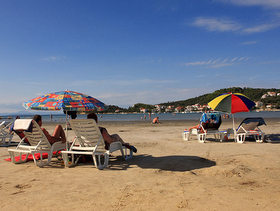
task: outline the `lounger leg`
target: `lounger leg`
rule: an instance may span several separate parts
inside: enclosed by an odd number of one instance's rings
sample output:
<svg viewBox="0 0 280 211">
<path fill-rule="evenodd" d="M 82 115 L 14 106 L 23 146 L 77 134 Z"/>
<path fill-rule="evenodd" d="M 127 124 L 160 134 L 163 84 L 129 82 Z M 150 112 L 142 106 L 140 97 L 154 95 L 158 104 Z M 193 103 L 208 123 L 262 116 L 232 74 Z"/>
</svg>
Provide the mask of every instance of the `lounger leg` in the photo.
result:
<svg viewBox="0 0 280 211">
<path fill-rule="evenodd" d="M 206 134 L 204 133 L 199 134 L 197 135 L 199 143 L 200 142 L 201 143 L 205 143 L 206 138 Z"/>
<path fill-rule="evenodd" d="M 218 134 L 214 134 L 215 141 L 216 140 L 220 140 L 221 142 L 220 135 Z"/>
<path fill-rule="evenodd" d="M 220 142 L 223 142 L 223 139 L 225 135 L 223 134 L 225 133 L 220 133 L 218 134 Z"/>
<path fill-rule="evenodd" d="M 28 157 L 29 154 L 26 154 L 26 156 L 23 160 L 22 157 L 22 153 L 19 153 L 19 157 L 20 157 L 19 161 L 16 161 L 15 158 L 15 152 L 11 151 L 9 151 L 10 156 L 11 158 L 11 162 L 16 163 L 14 164 L 18 164 L 23 163 L 27 161 Z"/>
<path fill-rule="evenodd" d="M 247 135 L 243 134 L 238 134 L 236 137 L 236 142 L 239 143 L 244 143 L 245 139 L 245 136 Z"/>
<path fill-rule="evenodd" d="M 48 161 L 45 161 L 44 163 L 43 158 L 43 152 L 40 152 L 40 157 L 38 161 L 37 161 L 35 156 L 35 152 L 36 151 L 32 152 L 33 159 L 36 166 L 41 167 L 45 166 L 49 164 L 49 157 L 50 155 L 47 151 L 48 155 Z"/>
<path fill-rule="evenodd" d="M 93 154 L 92 156 L 94 161 L 95 166 L 100 170 L 102 170 L 108 165 L 109 159 L 109 153 L 105 152 L 107 153 L 97 155 Z M 103 158 L 104 160 L 102 161 L 101 159 Z"/>
<path fill-rule="evenodd" d="M 183 139 L 183 140 L 188 141 L 189 140 L 190 132 L 184 132 L 182 133 Z"/>
<path fill-rule="evenodd" d="M 71 157 L 71 161 L 69 161 L 69 155 L 68 153 L 62 153 L 62 157 L 64 162 L 65 167 L 72 167 L 76 165 L 79 159 L 79 157 L 75 162 L 74 158 L 74 154 L 72 154 L 70 155 Z"/>
<path fill-rule="evenodd" d="M 133 151 L 132 150 L 125 147 L 124 146 L 124 150 L 123 148 L 120 149 L 123 157 L 125 159 L 123 160 L 128 160 L 132 158 L 133 156 Z M 129 149 L 129 156 L 128 154 L 127 150 L 128 151 Z"/>
<path fill-rule="evenodd" d="M 48 152 L 48 160 L 47 164 L 49 164 L 51 161 L 53 155 L 53 151 L 52 150 L 49 154 Z"/>
<path fill-rule="evenodd" d="M 122 146 L 121 145 L 119 150 L 121 151 L 122 156 L 124 160 L 128 160 L 132 158 L 133 156 L 133 151 L 132 150 Z M 128 155 L 128 151 L 129 149 L 129 153 Z"/>
<path fill-rule="evenodd" d="M 10 134 L 9 137 L 8 146 L 11 145 L 12 137 L 13 139 L 13 134 Z"/>
<path fill-rule="evenodd" d="M 256 142 L 258 143 L 262 143 L 264 139 L 264 135 L 262 134 L 260 135 L 255 135 Z"/>
</svg>

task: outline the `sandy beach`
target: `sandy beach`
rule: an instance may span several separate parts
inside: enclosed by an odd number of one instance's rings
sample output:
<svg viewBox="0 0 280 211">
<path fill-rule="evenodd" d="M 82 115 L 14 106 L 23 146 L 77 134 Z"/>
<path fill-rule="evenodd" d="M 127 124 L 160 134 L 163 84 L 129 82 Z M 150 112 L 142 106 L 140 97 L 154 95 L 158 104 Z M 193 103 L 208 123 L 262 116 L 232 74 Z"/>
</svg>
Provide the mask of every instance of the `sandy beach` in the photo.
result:
<svg viewBox="0 0 280 211">
<path fill-rule="evenodd" d="M 138 150 L 133 159 L 129 161 L 123 161 L 118 153 L 110 159 L 109 166 L 104 170 L 98 170 L 91 163 L 81 164 L 73 168 L 64 168 L 62 162 L 54 158 L 50 166 L 39 168 L 32 162 L 16 165 L 4 160 L 9 157 L 6 147 L 0 147 L 0 198 L 1 210 L 134 210 L 279 210 L 280 204 L 280 148 L 279 137 L 280 119 L 266 119 L 267 125 L 260 128 L 270 137 L 271 143 L 259 143 L 248 141 L 243 144 L 238 144 L 231 140 L 221 143 L 209 138 L 205 144 L 200 143 L 194 138 L 189 141 L 183 141 L 182 136 L 183 130 L 197 124 L 197 121 L 165 121 L 158 125 L 153 125 L 148 122 L 101 122 L 100 125 L 106 127 L 110 133 L 117 133 L 126 141 L 136 146 Z M 221 129 L 232 127 L 232 122 L 228 120 L 222 123 Z M 52 132 L 55 125 L 50 123 L 44 126 L 48 131 Z M 68 134 L 70 141 L 75 136 L 72 130 Z M 19 141 L 18 137 L 14 136 L 14 141 Z"/>
</svg>

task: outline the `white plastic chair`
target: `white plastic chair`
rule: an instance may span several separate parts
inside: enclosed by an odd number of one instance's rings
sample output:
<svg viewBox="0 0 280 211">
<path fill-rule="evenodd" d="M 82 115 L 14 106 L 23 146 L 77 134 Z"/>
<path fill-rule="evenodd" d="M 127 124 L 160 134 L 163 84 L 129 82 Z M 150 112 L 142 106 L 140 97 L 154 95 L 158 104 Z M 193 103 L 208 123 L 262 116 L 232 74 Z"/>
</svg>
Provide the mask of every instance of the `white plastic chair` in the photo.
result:
<svg viewBox="0 0 280 211">
<path fill-rule="evenodd" d="M 37 122 L 31 119 L 17 119 L 14 124 L 14 128 L 12 129 L 16 130 L 23 131 L 25 136 L 20 142 L 17 146 L 16 149 L 8 149 L 11 159 L 12 162 L 16 164 L 26 162 L 29 154 L 32 154 L 35 165 L 42 167 L 49 164 L 55 151 L 60 151 L 66 148 L 66 143 L 59 142 L 55 142 L 55 143 L 51 145 L 40 127 L 37 123 Z M 48 156 L 48 160 L 44 162 L 42 154 L 47 152 Z M 40 153 L 40 159 L 37 161 L 35 157 L 35 153 Z M 30 145 L 28 145 L 23 141 L 27 138 Z M 15 158 L 19 154 L 20 158 L 17 162 Z M 21 159 L 23 154 L 27 154 L 26 155 L 25 159 Z"/>
<path fill-rule="evenodd" d="M 190 131 L 185 130 L 182 134 L 183 138 L 183 140 L 187 141 L 190 140 L 192 135 L 195 135 L 200 143 L 205 143 L 207 135 L 213 135 L 216 140 L 220 140 L 221 143 L 226 132 L 222 131 L 220 131 L 216 128 L 218 127 L 213 128 L 209 127 L 205 128 L 202 123 L 206 123 L 207 125 L 206 121 L 209 121 L 209 117 L 210 119 L 212 114 L 213 116 L 214 114 L 215 118 L 218 118 L 217 123 L 216 123 L 218 126 L 219 127 L 221 123 L 221 118 L 219 113 L 203 113 L 201 117 L 200 122 L 199 128 L 194 128 L 190 129 Z"/>
<path fill-rule="evenodd" d="M 10 146 L 11 144 L 11 143 L 13 136 L 13 131 L 12 133 L 9 129 L 12 124 L 12 122 L 11 122 L 6 125 L 5 126 L 5 121 L 2 121 L 1 125 L 0 123 L 0 146 Z M 6 141 L 7 140 L 9 141 Z"/>
<path fill-rule="evenodd" d="M 256 142 L 261 143 L 264 141 L 264 137 L 265 133 L 258 127 L 262 125 L 266 125 L 266 124 L 263 118 L 258 117 L 256 118 L 245 118 L 240 124 L 236 132 L 236 136 L 235 139 L 237 143 L 243 143 L 245 142 L 245 138 L 249 136 L 253 136 L 256 141 Z"/>
<path fill-rule="evenodd" d="M 76 136 L 73 143 L 68 151 L 62 151 L 63 160 L 66 167 L 71 167 L 77 164 L 79 159 L 79 155 L 91 155 L 93 158 L 94 165 L 100 170 L 104 169 L 108 165 L 109 159 L 109 154 L 115 151 L 120 150 L 122 155 L 125 160 L 131 159 L 133 155 L 132 149 L 128 155 L 127 148 L 123 146 L 121 142 L 114 142 L 110 145 L 109 150 L 105 150 L 105 143 L 99 128 L 96 124 L 95 120 L 91 119 L 70 119 L 70 124 Z"/>
</svg>

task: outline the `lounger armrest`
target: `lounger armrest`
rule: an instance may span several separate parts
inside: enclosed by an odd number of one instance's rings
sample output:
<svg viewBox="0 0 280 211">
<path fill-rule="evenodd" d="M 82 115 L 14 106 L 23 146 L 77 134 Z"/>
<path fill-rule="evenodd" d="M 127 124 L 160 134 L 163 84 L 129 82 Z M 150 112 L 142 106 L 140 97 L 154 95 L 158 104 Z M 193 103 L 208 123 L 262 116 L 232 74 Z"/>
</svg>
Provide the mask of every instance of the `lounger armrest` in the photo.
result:
<svg viewBox="0 0 280 211">
<path fill-rule="evenodd" d="M 52 151 L 55 151 L 62 150 L 66 149 L 66 142 L 64 142 L 64 143 L 60 141 L 61 142 L 56 142 L 52 144 Z"/>
<path fill-rule="evenodd" d="M 121 149 L 122 147 L 122 143 L 120 142 L 114 142 L 110 144 L 110 148 L 109 149 L 110 153 Z"/>
</svg>

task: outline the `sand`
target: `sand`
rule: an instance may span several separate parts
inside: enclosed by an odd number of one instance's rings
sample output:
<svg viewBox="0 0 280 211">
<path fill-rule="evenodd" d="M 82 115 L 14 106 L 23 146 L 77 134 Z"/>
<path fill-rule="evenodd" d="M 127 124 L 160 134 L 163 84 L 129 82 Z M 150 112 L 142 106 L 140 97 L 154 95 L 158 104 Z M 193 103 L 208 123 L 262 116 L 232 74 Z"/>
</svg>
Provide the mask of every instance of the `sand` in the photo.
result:
<svg viewBox="0 0 280 211">
<path fill-rule="evenodd" d="M 248 141 L 243 144 L 237 144 L 231 140 L 222 143 L 214 141 L 211 137 L 203 144 L 194 139 L 187 141 L 182 140 L 182 130 L 198 123 L 194 121 L 165 121 L 158 125 L 152 125 L 148 122 L 101 122 L 100 125 L 105 126 L 110 133 L 117 133 L 126 141 L 136 146 L 138 150 L 133 159 L 129 161 L 123 161 L 118 153 L 110 159 L 109 167 L 104 170 L 99 170 L 89 163 L 79 165 L 73 168 L 65 168 L 61 162 L 54 158 L 50 166 L 42 168 L 36 167 L 33 162 L 16 165 L 3 160 L 9 157 L 6 147 L 0 147 L 0 200 L 1 210 L 138 210 L 279 210 L 280 204 L 280 154 L 279 133 L 280 119 L 275 119 L 266 120 L 268 125 L 261 128 L 269 135 L 271 143 L 259 143 Z M 232 126 L 230 121 L 224 121 L 221 128 L 225 129 Z M 51 133 L 54 128 L 53 123 L 45 126 Z M 74 137 L 74 133 L 70 130 L 69 135 L 70 140 Z M 15 136 L 14 141 L 19 141 Z"/>
</svg>

